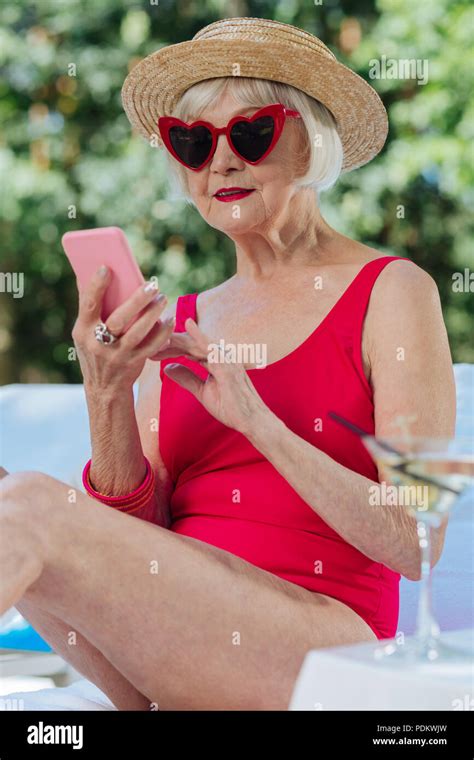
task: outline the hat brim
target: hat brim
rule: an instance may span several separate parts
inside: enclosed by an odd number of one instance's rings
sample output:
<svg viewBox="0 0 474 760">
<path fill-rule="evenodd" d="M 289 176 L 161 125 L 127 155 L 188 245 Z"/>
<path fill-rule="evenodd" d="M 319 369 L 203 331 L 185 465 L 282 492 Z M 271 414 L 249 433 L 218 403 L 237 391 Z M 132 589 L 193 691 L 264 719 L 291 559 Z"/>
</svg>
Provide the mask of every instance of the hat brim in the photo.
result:
<svg viewBox="0 0 474 760">
<path fill-rule="evenodd" d="M 128 75 L 122 88 L 122 102 L 130 123 L 148 141 L 153 135 L 158 146 L 163 147 L 157 124 L 159 116 L 170 115 L 182 94 L 191 86 L 206 79 L 232 76 L 237 64 L 239 76 L 282 82 L 293 86 L 323 103 L 334 116 L 344 152 L 342 171 L 349 171 L 367 163 L 383 148 L 388 132 L 388 119 L 384 105 L 375 90 L 361 77 L 343 64 L 302 46 L 297 48 L 278 42 L 267 43 L 250 40 L 203 39 L 187 41 L 164 47 L 139 62 Z"/>
</svg>

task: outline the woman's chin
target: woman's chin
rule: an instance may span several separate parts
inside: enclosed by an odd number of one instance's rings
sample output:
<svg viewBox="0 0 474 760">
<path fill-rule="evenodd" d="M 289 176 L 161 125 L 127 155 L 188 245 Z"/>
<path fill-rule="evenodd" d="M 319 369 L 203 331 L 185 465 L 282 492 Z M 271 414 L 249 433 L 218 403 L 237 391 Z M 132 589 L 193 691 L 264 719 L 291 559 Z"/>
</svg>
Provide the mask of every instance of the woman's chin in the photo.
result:
<svg viewBox="0 0 474 760">
<path fill-rule="evenodd" d="M 233 212 L 229 210 L 229 212 L 225 214 L 221 213 L 219 214 L 213 213 L 209 215 L 206 221 L 215 228 L 225 233 L 237 233 L 242 234 L 254 228 L 260 223 L 259 215 L 246 213 L 234 218 Z"/>
</svg>

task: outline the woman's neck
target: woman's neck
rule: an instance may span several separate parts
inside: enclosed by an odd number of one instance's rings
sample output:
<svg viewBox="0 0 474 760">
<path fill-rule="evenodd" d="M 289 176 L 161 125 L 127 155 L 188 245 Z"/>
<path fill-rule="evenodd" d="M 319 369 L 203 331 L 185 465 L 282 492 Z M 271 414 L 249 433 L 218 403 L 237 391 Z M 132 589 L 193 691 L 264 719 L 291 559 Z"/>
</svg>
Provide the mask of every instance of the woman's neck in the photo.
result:
<svg viewBox="0 0 474 760">
<path fill-rule="evenodd" d="M 306 187 L 295 195 L 282 218 L 263 229 L 252 230 L 240 236 L 233 237 L 236 248 L 236 276 L 240 279 L 264 280 L 272 278 L 278 271 L 282 272 L 287 266 L 303 268 L 324 262 L 331 257 L 336 239 L 342 237 L 327 224 L 321 215 L 313 191 Z"/>
</svg>

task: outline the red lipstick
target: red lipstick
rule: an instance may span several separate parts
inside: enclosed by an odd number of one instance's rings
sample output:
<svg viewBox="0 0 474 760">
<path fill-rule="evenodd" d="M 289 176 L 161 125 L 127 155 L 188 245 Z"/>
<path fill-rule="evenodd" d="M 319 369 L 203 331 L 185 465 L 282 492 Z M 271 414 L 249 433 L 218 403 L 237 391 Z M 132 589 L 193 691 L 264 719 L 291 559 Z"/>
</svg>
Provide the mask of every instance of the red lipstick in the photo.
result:
<svg viewBox="0 0 474 760">
<path fill-rule="evenodd" d="M 237 187 L 228 187 L 226 188 L 221 188 L 214 194 L 214 198 L 219 201 L 224 202 L 230 202 L 239 200 L 246 197 L 251 194 L 255 190 Z"/>
</svg>

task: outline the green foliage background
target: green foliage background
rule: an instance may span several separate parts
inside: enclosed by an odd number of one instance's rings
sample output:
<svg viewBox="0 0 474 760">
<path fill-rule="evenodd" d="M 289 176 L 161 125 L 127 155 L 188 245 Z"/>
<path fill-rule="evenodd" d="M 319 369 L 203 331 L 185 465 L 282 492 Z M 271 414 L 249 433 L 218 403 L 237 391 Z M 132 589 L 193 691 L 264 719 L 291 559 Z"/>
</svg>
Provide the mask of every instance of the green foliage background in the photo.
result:
<svg viewBox="0 0 474 760">
<path fill-rule="evenodd" d="M 428 59 L 430 78 L 425 86 L 413 80 L 383 79 L 370 81 L 383 99 L 389 113 L 390 133 L 382 153 L 367 166 L 343 176 L 334 189 L 322 196 L 322 212 L 333 227 L 384 252 L 409 257 L 433 275 L 439 287 L 454 360 L 472 362 L 472 293 L 453 291 L 452 274 L 472 265 L 472 221 L 473 183 L 472 142 L 474 126 L 472 33 L 473 11 L 470 2 L 446 0 L 325 0 L 321 6 L 310 0 L 177 0 L 48 0 L 22 1 L 0 6 L 0 230 L 1 272 L 24 272 L 25 297 L 14 299 L 10 293 L 1 294 L 0 347 L 2 354 L 0 382 L 82 382 L 78 363 L 67 358 L 77 307 L 76 281 L 60 244 L 62 234 L 71 229 L 116 225 L 124 228 L 145 276 L 159 275 L 160 286 L 170 297 L 215 285 L 234 272 L 233 244 L 206 224 L 196 211 L 170 198 L 162 153 L 151 150 L 144 139 L 132 135 L 120 101 L 120 88 L 131 64 L 161 46 L 189 39 L 203 26 L 225 16 L 259 16 L 295 24 L 322 38 L 339 59 L 369 81 L 369 60 L 383 57 Z M 76 64 L 76 77 L 67 76 L 70 62 Z M 75 220 L 67 215 L 71 204 L 78 210 Z M 397 208 L 405 207 L 405 219 L 398 218 Z"/>
</svg>

